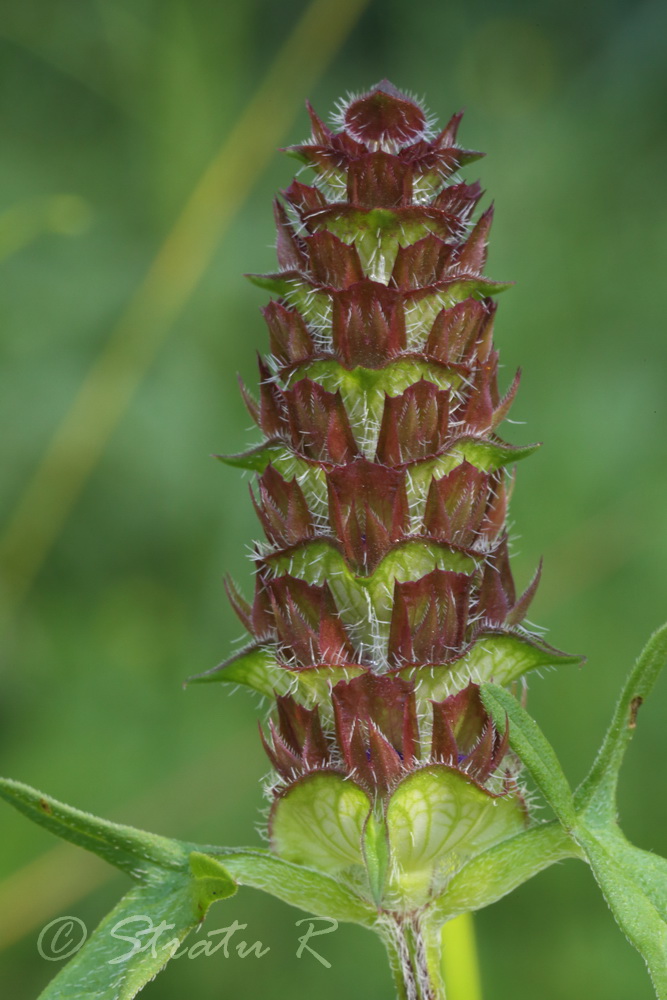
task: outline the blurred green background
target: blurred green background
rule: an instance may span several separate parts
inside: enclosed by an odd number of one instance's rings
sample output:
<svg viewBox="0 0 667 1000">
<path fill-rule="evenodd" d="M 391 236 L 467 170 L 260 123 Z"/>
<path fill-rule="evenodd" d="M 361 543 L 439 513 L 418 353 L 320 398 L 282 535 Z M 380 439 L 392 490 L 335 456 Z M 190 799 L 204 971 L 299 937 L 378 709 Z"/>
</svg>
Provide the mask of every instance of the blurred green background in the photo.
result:
<svg viewBox="0 0 667 1000">
<path fill-rule="evenodd" d="M 273 151 L 308 134 L 303 97 L 327 115 L 337 97 L 385 77 L 421 95 L 441 120 L 465 105 L 462 141 L 489 154 L 471 168 L 498 206 L 488 273 L 518 283 L 502 300 L 496 332 L 508 382 L 518 364 L 525 375 L 513 416 L 528 426 L 506 428 L 513 441 L 545 440 L 541 453 L 520 467 L 513 508 L 516 576 L 521 585 L 544 554 L 545 577 L 532 614 L 559 647 L 588 654 L 588 665 L 533 679 L 530 704 L 576 782 L 592 760 L 623 676 L 651 630 L 667 618 L 667 342 L 662 302 L 667 248 L 666 6 L 637 0 L 535 2 L 352 0 L 207 2 L 203 0 L 34 0 L 0 8 L 0 458 L 4 612 L 0 696 L 0 771 L 101 815 L 188 839 L 226 844 L 258 843 L 266 762 L 256 734 L 257 705 L 251 696 L 217 687 L 182 690 L 181 681 L 223 659 L 241 632 L 222 594 L 223 571 L 251 586 L 247 544 L 258 533 L 244 480 L 208 457 L 215 451 L 238 451 L 252 439 L 234 375 L 255 383 L 255 351 L 267 342 L 258 308 L 266 298 L 240 275 L 273 268 L 271 197 L 290 181 L 295 163 Z M 621 937 L 584 866 L 571 861 L 545 873 L 477 918 L 485 998 L 648 1000 L 653 995 L 641 961 Z M 380 946 L 365 931 L 344 927 L 321 942 L 332 968 L 296 954 L 298 912 L 247 889 L 209 915 L 207 928 L 247 922 L 246 939 L 271 946 L 267 956 L 175 962 L 144 992 L 155 999 L 295 996 L 388 998 L 392 989 Z M 37 955 L 36 936 L 48 919 L 71 912 L 92 925 L 125 889 L 126 881 L 72 848 L 63 847 L 3 805 L 0 811 L 0 980 L 3 997 L 34 998 L 56 969 Z M 667 854 L 665 684 L 645 707 L 623 775 L 621 802 L 624 830 L 640 846 Z"/>
</svg>

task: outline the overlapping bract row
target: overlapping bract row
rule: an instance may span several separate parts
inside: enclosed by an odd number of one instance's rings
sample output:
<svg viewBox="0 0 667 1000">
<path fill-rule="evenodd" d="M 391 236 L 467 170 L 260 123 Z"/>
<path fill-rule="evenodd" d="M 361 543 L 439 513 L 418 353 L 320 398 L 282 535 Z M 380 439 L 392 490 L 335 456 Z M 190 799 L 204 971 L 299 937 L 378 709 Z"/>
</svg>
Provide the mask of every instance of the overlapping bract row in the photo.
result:
<svg viewBox="0 0 667 1000">
<path fill-rule="evenodd" d="M 428 666 L 458 659 L 481 632 L 497 631 L 520 620 L 537 586 L 538 575 L 517 601 L 505 541 L 486 558 L 478 588 L 474 575 L 437 569 L 415 580 L 394 583 L 386 659 L 389 670 L 409 666 Z M 249 605 L 230 587 L 230 598 L 241 620 L 260 645 L 274 642 L 287 670 L 333 665 L 361 665 L 370 670 L 379 665 L 373 660 L 373 649 L 358 650 L 336 605 L 329 583 L 317 585 L 287 574 L 275 577 L 264 571 L 257 574 L 257 592 L 253 604 Z"/>
<path fill-rule="evenodd" d="M 318 707 L 306 708 L 290 696 L 278 696 L 277 701 L 277 723 L 269 722 L 271 742 L 264 741 L 265 748 L 279 776 L 288 783 L 309 772 L 323 769 L 351 777 L 371 794 L 386 795 L 405 775 L 424 763 L 439 764 L 462 771 L 480 787 L 499 767 L 508 748 L 507 730 L 500 736 L 481 704 L 478 686 L 472 685 L 440 702 L 432 702 L 431 736 L 427 739 L 420 731 L 413 684 L 399 678 L 366 673 L 348 682 L 339 682 L 332 691 L 334 738 L 326 739 Z"/>
</svg>

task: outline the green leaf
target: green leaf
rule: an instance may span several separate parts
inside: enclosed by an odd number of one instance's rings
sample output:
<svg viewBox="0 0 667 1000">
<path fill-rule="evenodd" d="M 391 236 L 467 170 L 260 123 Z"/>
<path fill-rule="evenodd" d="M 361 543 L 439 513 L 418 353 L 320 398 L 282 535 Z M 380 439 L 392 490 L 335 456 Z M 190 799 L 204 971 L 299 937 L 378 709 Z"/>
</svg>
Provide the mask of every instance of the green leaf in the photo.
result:
<svg viewBox="0 0 667 1000">
<path fill-rule="evenodd" d="M 131 1000 L 175 956 L 182 941 L 203 919 L 213 901 L 232 895 L 237 888 L 219 861 L 202 855 L 192 854 L 190 874 L 178 874 L 171 872 L 153 884 L 134 887 L 102 922 L 85 945 L 40 995 L 42 1000 Z"/>
<path fill-rule="evenodd" d="M 194 881 L 192 886 L 196 903 L 202 919 L 210 905 L 217 900 L 224 899 L 235 894 L 237 887 L 229 872 L 218 859 L 200 851 L 192 851 L 189 856 L 190 871 Z"/>
<path fill-rule="evenodd" d="M 653 634 L 632 670 L 619 699 L 610 726 L 590 772 L 577 791 L 575 801 L 580 816 L 576 835 L 598 883 L 621 930 L 642 955 L 646 963 L 658 997 L 667 1000 L 667 860 L 629 844 L 616 824 L 616 794 L 619 770 L 636 725 L 638 710 L 653 686 L 667 659 L 667 625 Z"/>
<path fill-rule="evenodd" d="M 333 876 L 280 858 L 270 852 L 253 849 L 211 849 L 224 863 L 225 868 L 239 884 L 262 890 L 296 907 L 318 916 L 325 916 L 370 927 L 377 921 L 377 913 L 374 907 Z"/>
<path fill-rule="evenodd" d="M 480 686 L 484 704 L 500 730 L 504 729 L 506 718 L 509 719 L 509 734 L 510 744 L 530 773 L 542 794 L 566 829 L 573 829 L 576 823 L 575 808 L 571 790 L 554 751 L 535 722 L 510 693 L 496 685 L 487 683 Z"/>
<path fill-rule="evenodd" d="M 595 822 L 608 823 L 614 821 L 616 809 L 616 792 L 619 770 L 624 756 L 635 729 L 638 710 L 652 688 L 660 672 L 667 661 L 667 624 L 652 635 L 636 662 L 624 687 L 614 713 L 611 724 L 589 774 L 577 790 L 575 798 L 578 810 L 587 812 L 587 823 Z"/>
<path fill-rule="evenodd" d="M 415 906 L 423 905 L 435 886 L 444 882 L 468 858 L 485 850 L 492 844 L 509 838 L 525 828 L 525 817 L 522 805 L 517 798 L 510 795 L 494 798 L 457 771 L 442 765 L 433 765 L 421 769 L 402 780 L 392 794 L 387 807 L 386 818 L 391 857 L 396 867 L 393 882 L 398 891 Z"/>
<path fill-rule="evenodd" d="M 365 823 L 371 807 L 370 800 L 364 791 L 352 781 L 334 772 L 316 772 L 299 779 L 274 803 L 270 819 L 271 848 L 283 859 L 322 871 L 335 874 L 351 867 L 363 865 L 362 840 Z"/>
<path fill-rule="evenodd" d="M 88 941 L 43 993 L 43 1000 L 129 1000 L 160 971 L 189 932 L 200 923 L 212 903 L 235 893 L 238 884 L 255 887 L 318 916 L 327 916 L 371 927 L 377 922 L 377 910 L 355 891 L 328 875 L 281 859 L 263 850 L 206 847 L 174 841 L 99 819 L 70 807 L 15 781 L 1 780 L 0 794 L 32 819 L 63 838 L 88 849 L 144 883 L 125 896 L 118 906 L 108 915 Z M 349 835 L 349 809 L 341 808 L 345 831 Z M 352 784 L 344 783 L 348 804 Z M 369 802 L 357 788 L 368 813 Z"/>
<path fill-rule="evenodd" d="M 619 926 L 627 938 L 643 956 L 659 1000 L 667 1000 L 667 860 L 632 846 L 617 828 L 605 830 L 596 827 L 594 832 L 583 826 L 579 829 L 577 838 L 583 849 L 596 879 Z"/>
<path fill-rule="evenodd" d="M 293 279 L 283 277 L 280 273 L 264 274 L 251 273 L 244 276 L 254 285 L 280 297 L 287 296 L 293 284 Z"/>
<path fill-rule="evenodd" d="M 177 871 L 186 870 L 191 846 L 127 826 L 112 823 L 66 805 L 22 783 L 7 779 L 0 779 L 0 796 L 35 822 L 60 837 L 92 852 L 136 879 L 148 880 L 158 868 Z"/>
<path fill-rule="evenodd" d="M 609 731 L 591 772 L 579 790 L 575 801 L 553 750 L 535 723 L 506 691 L 487 684 L 482 686 L 482 698 L 498 724 L 506 713 L 510 723 L 510 742 L 565 828 L 577 842 L 594 875 L 621 930 L 643 956 L 660 1000 L 667 1000 L 667 861 L 629 844 L 615 823 L 615 795 L 618 771 L 635 723 L 637 709 L 652 686 L 663 664 L 667 650 L 667 635 L 664 627 L 653 636 L 634 668 L 619 702 Z"/>
<path fill-rule="evenodd" d="M 509 464 L 527 457 L 533 454 L 542 446 L 539 442 L 523 446 L 514 446 L 498 440 L 490 441 L 479 439 L 470 439 L 462 442 L 460 447 L 466 460 L 483 471 L 496 471 Z"/>
<path fill-rule="evenodd" d="M 251 274 L 245 275 L 252 283 L 278 297 L 283 298 L 302 315 L 308 325 L 322 326 L 331 321 L 331 295 L 320 287 L 310 278 L 295 269 L 282 272 L 267 274 Z"/>
<path fill-rule="evenodd" d="M 427 912 L 441 923 L 459 914 L 479 909 L 497 901 L 552 864 L 568 858 L 581 858 L 581 851 L 570 835 L 566 833 L 556 820 L 524 831 L 476 856 L 454 875 L 444 892 L 432 903 Z"/>
</svg>

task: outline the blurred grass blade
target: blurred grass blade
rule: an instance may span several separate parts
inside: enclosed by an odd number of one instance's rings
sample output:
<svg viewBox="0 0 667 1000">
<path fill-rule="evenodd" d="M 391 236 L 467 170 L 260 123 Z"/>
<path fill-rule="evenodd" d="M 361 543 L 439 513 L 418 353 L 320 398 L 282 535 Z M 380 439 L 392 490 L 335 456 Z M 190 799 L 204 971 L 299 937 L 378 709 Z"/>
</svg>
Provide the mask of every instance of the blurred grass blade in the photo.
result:
<svg viewBox="0 0 667 1000">
<path fill-rule="evenodd" d="M 474 924 L 474 919 L 471 913 L 465 913 L 446 923 L 442 929 L 442 961 L 447 1000 L 482 1000 L 482 991 Z"/>
<path fill-rule="evenodd" d="M 78 235 L 86 231 L 91 221 L 91 207 L 82 197 L 71 194 L 60 194 L 42 198 L 38 198 L 17 204 L 0 214 L 0 265 L 41 236 L 48 233 L 70 236 Z"/>
<path fill-rule="evenodd" d="M 25 597 L 87 481 L 171 327 L 201 279 L 218 244 L 289 127 L 306 94 L 324 70 L 366 6 L 369 0 L 313 0 L 293 29 L 248 105 L 191 193 L 145 277 L 84 380 L 16 506 L 0 542 L 0 561 L 7 591 L 7 614 L 11 614 Z"/>
</svg>

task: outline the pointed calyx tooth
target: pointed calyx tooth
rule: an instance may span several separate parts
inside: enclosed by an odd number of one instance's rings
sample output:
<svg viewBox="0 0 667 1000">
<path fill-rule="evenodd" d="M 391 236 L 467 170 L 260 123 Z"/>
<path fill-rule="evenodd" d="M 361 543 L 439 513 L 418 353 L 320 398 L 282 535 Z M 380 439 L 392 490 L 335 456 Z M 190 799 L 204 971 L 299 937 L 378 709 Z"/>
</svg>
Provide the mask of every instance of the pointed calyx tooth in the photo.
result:
<svg viewBox="0 0 667 1000">
<path fill-rule="evenodd" d="M 409 246 L 399 248 L 392 274 L 392 281 L 394 285 L 404 291 L 428 287 L 445 280 L 453 274 L 456 264 L 455 247 L 434 236 L 430 235 Z"/>
<path fill-rule="evenodd" d="M 255 575 L 255 592 L 252 605 L 246 604 L 236 591 L 230 592 L 230 586 L 228 582 L 228 592 L 233 608 L 248 631 L 258 643 L 276 642 L 276 629 L 270 596 L 267 586 L 267 573 L 260 569 Z"/>
<path fill-rule="evenodd" d="M 284 270 L 302 270 L 308 268 L 308 254 L 303 240 L 297 236 L 295 230 L 291 225 L 284 207 L 276 198 L 274 202 L 274 213 L 277 234 L 276 245 L 276 253 L 280 267 Z"/>
<path fill-rule="evenodd" d="M 471 384 L 468 390 L 465 401 L 460 405 L 457 415 L 466 429 L 480 435 L 492 429 L 495 425 L 494 415 L 499 403 L 497 380 L 498 354 L 493 350 L 487 359 L 479 365 L 471 377 Z"/>
<path fill-rule="evenodd" d="M 367 280 L 337 293 L 332 296 L 332 345 L 344 366 L 350 369 L 359 366 L 379 368 L 405 348 L 406 338 L 404 309 L 401 297 L 396 291 L 382 284 Z"/>
<path fill-rule="evenodd" d="M 495 549 L 486 559 L 478 598 L 478 611 L 488 622 L 500 625 L 518 625 L 527 613 L 538 586 L 541 573 L 541 563 L 525 592 L 517 599 L 515 586 L 510 566 L 507 536 L 504 535 Z"/>
<path fill-rule="evenodd" d="M 327 746 L 323 736 L 317 708 L 309 709 L 299 704 L 290 696 L 277 696 L 276 700 L 280 730 L 285 741 L 295 753 L 301 753 L 308 744 L 324 759 L 328 758 Z"/>
<path fill-rule="evenodd" d="M 389 662 L 394 666 L 429 663 L 447 662 L 464 643 L 468 623 L 472 577 L 465 574 L 437 569 L 415 581 L 396 582 L 394 588 L 394 600 L 389 639 Z"/>
<path fill-rule="evenodd" d="M 331 130 L 319 117 L 312 106 L 310 101 L 306 101 L 306 106 L 311 123 L 313 142 L 317 142 L 323 145 L 330 143 L 333 139 L 333 134 Z"/>
<path fill-rule="evenodd" d="M 331 750 L 323 731 L 318 708 L 309 709 L 299 703 L 291 696 L 276 696 L 276 702 L 278 719 L 277 726 L 271 719 L 269 726 L 271 740 L 267 742 L 260 726 L 260 732 L 264 747 L 275 769 L 283 780 L 288 781 L 307 771 L 330 767 L 332 762 Z"/>
<path fill-rule="evenodd" d="M 345 289 L 364 279 L 364 274 L 356 248 L 324 229 L 304 238 L 304 242 L 308 261 L 307 271 L 314 279 L 317 284 L 335 289 Z"/>
<path fill-rule="evenodd" d="M 444 187 L 431 203 L 431 207 L 456 218 L 462 227 L 467 223 L 482 195 L 481 185 L 477 182 L 469 185 L 465 183 L 453 184 Z"/>
<path fill-rule="evenodd" d="M 478 685 L 471 683 L 464 689 L 439 702 L 432 702 L 433 724 L 431 754 L 433 759 L 465 771 L 481 783 L 485 782 L 498 768 L 508 749 L 509 730 L 507 724 L 501 736 L 483 705 Z"/>
<path fill-rule="evenodd" d="M 341 464 L 351 460 L 359 453 L 340 392 L 331 393 L 325 390 L 316 382 L 309 379 L 303 379 L 296 383 L 293 389 L 283 392 L 287 405 L 289 428 L 293 446 L 296 450 L 313 459 Z"/>
<path fill-rule="evenodd" d="M 318 215 L 330 207 L 323 193 L 316 187 L 294 180 L 288 188 L 283 192 L 283 196 L 288 204 L 297 212 L 302 222 L 311 215 Z"/>
<path fill-rule="evenodd" d="M 334 535 L 340 542 L 347 561 L 354 570 L 362 575 L 371 573 L 394 544 L 407 534 L 409 522 L 409 511 L 404 472 L 373 463 L 362 457 L 351 463 L 328 472 L 327 476 L 330 524 Z"/>
<path fill-rule="evenodd" d="M 289 575 L 267 580 L 266 585 L 273 614 L 273 623 L 277 640 L 284 654 L 288 659 L 293 658 L 300 667 L 307 667 L 322 664 L 342 665 L 356 662 L 354 649 L 342 622 L 328 584 L 320 586 L 311 584 Z"/>
<path fill-rule="evenodd" d="M 480 301 L 469 298 L 450 308 L 443 308 L 436 317 L 427 339 L 425 349 L 428 355 L 447 364 L 471 363 L 485 360 L 491 348 L 494 315 L 496 310 L 496 305 L 490 298 Z"/>
<path fill-rule="evenodd" d="M 275 545 L 289 547 L 313 536 L 315 530 L 312 516 L 302 490 L 295 479 L 285 480 L 270 464 L 259 479 L 259 500 L 251 493 L 256 511 L 265 531 L 268 540 Z"/>
<path fill-rule="evenodd" d="M 481 274 L 486 264 L 489 233 L 493 219 L 494 209 L 492 205 L 481 216 L 468 239 L 457 251 L 457 262 L 460 273 Z"/>
<path fill-rule="evenodd" d="M 392 274 L 392 283 L 404 291 L 425 288 L 466 275 L 471 276 L 481 276 L 486 262 L 488 234 L 492 219 L 492 213 L 490 209 L 479 220 L 465 244 L 451 244 L 432 234 L 426 236 L 414 243 L 399 247 Z"/>
<path fill-rule="evenodd" d="M 227 596 L 232 608 L 241 622 L 248 632 L 254 634 L 254 630 L 252 616 L 252 607 L 248 601 L 244 599 L 233 580 L 230 576 L 226 576 L 224 580 L 224 585 Z"/>
<path fill-rule="evenodd" d="M 481 471 L 465 460 L 448 474 L 438 479 L 432 479 L 426 501 L 423 525 L 424 532 L 431 537 L 462 547 L 471 547 L 486 532 L 486 537 L 492 536 L 495 526 L 493 516 L 495 497 L 492 492 L 495 477 Z M 505 523 L 503 517 L 500 527 Z"/>
<path fill-rule="evenodd" d="M 348 682 L 339 682 L 332 691 L 336 738 L 348 771 L 372 790 L 386 791 L 420 756 L 418 724 L 413 684 L 399 678 L 366 673 Z"/>
<path fill-rule="evenodd" d="M 286 424 L 287 418 L 286 408 L 283 393 L 272 378 L 269 370 L 264 361 L 260 357 L 259 362 L 260 388 L 260 401 L 258 414 L 256 420 L 260 427 L 269 438 L 281 434 Z"/>
<path fill-rule="evenodd" d="M 448 440 L 450 395 L 448 390 L 441 390 L 433 383 L 420 379 L 398 396 L 386 396 L 376 455 L 378 461 L 387 465 L 399 465 L 436 455 L 444 449 Z"/>
<path fill-rule="evenodd" d="M 296 310 L 290 309 L 273 299 L 262 311 L 269 330 L 271 354 L 283 365 L 290 365 L 305 361 L 315 352 L 312 338 L 303 318 Z"/>
<path fill-rule="evenodd" d="M 391 154 L 378 151 L 350 161 L 347 177 L 347 201 L 359 209 L 390 209 L 408 206 L 413 202 L 413 185 L 414 169 L 412 165 Z"/>
</svg>

